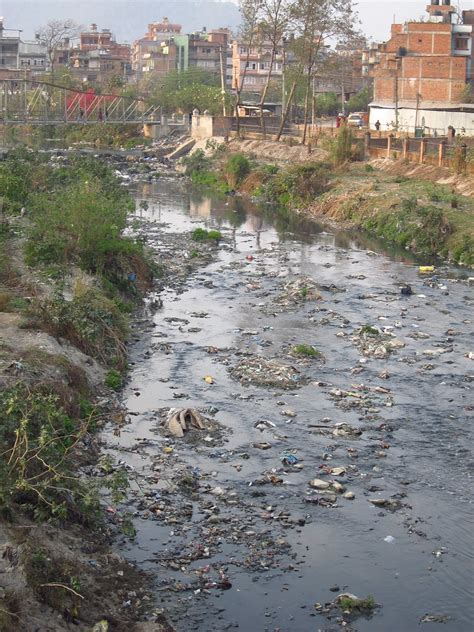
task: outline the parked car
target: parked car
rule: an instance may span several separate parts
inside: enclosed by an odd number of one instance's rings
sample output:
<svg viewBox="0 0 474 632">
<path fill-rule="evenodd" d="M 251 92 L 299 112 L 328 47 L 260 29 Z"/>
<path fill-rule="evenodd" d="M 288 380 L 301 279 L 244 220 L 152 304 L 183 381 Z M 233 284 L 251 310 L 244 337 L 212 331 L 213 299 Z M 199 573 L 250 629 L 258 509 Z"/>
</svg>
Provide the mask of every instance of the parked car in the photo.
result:
<svg viewBox="0 0 474 632">
<path fill-rule="evenodd" d="M 347 121 L 347 125 L 351 127 L 362 127 L 364 124 L 364 120 L 363 116 L 365 116 L 361 113 L 353 113 L 348 116 Z"/>
</svg>

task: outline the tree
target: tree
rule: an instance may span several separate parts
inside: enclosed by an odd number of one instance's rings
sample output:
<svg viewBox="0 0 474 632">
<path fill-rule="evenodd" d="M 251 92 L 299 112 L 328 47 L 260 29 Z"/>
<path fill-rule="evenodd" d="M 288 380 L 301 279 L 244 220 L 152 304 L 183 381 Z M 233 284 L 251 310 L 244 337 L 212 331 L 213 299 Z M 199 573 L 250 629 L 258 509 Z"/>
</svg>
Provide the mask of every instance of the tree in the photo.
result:
<svg viewBox="0 0 474 632">
<path fill-rule="evenodd" d="M 373 98 L 372 91 L 369 87 L 365 87 L 356 94 L 352 95 L 349 100 L 347 104 L 347 108 L 349 112 L 366 112 L 368 109 L 368 105 Z"/>
<path fill-rule="evenodd" d="M 78 36 L 80 30 L 80 26 L 72 20 L 52 20 L 39 30 L 39 40 L 45 47 L 47 52 L 51 73 L 51 79 L 54 83 L 56 55 L 61 46 L 68 45 L 69 40 L 73 39 Z"/>
<path fill-rule="evenodd" d="M 303 144 L 306 140 L 307 130 L 307 122 L 312 80 L 319 67 L 325 63 L 326 56 L 324 52 L 328 41 L 335 43 L 346 40 L 353 35 L 355 26 L 356 18 L 351 0 L 299 0 L 291 7 L 291 19 L 295 35 L 295 40 L 293 46 L 298 72 L 291 89 L 282 118 L 278 139 L 279 139 L 285 124 L 299 77 L 304 76 L 306 81 L 304 102 L 305 108 Z"/>
<path fill-rule="evenodd" d="M 238 75 L 239 79 L 234 87 L 236 91 L 236 113 L 237 135 L 240 136 L 240 126 L 239 107 L 242 101 L 242 92 L 244 87 L 252 46 L 256 43 L 257 33 L 257 24 L 259 13 L 259 3 L 254 0 L 239 0 L 239 6 L 242 19 L 242 23 L 239 35 L 239 40 L 246 49 L 246 57 L 243 70 L 240 67 Z"/>
<path fill-rule="evenodd" d="M 293 9 L 292 0 L 262 0 L 258 3 L 259 11 L 259 23 L 258 28 L 261 34 L 262 40 L 262 49 L 266 50 L 266 45 L 270 47 L 267 77 L 262 91 L 259 105 L 261 126 L 263 136 L 265 139 L 265 126 L 263 110 L 273 71 L 274 64 L 278 49 L 281 47 L 284 53 L 284 37 L 289 26 L 290 14 Z"/>
</svg>

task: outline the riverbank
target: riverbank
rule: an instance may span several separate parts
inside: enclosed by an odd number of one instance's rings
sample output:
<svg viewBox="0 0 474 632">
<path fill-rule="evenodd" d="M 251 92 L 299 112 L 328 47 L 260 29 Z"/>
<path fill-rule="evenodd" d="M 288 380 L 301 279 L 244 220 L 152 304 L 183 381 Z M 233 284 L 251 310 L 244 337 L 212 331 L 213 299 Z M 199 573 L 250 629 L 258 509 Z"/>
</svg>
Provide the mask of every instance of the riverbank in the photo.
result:
<svg viewBox="0 0 474 632">
<path fill-rule="evenodd" d="M 436 258 L 469 266 L 474 265 L 474 199 L 471 194 L 474 189 L 474 183 L 466 176 L 450 175 L 434 168 L 417 168 L 409 165 L 374 161 L 367 163 L 344 161 L 336 167 L 332 161 L 338 149 L 334 140 L 327 150 L 316 148 L 309 154 L 307 148 L 286 146 L 281 143 L 253 141 L 232 141 L 224 147 L 218 147 L 212 159 L 200 156 L 193 162 L 193 156 L 186 159 L 187 173 L 195 183 L 216 188 L 224 192 L 235 191 L 270 204 L 281 212 L 286 210 L 306 217 L 366 233 L 403 247 L 427 260 Z M 242 156 L 247 162 L 240 174 L 232 173 L 231 156 Z"/>
<path fill-rule="evenodd" d="M 124 414 L 116 393 L 124 381 L 127 368 L 127 345 L 134 316 L 146 292 L 165 278 L 163 269 L 149 258 L 142 241 L 130 235 L 128 216 L 135 204 L 113 171 L 102 162 L 88 157 L 45 156 L 19 150 L 0 163 L 0 313 L 0 446 L 2 454 L 0 465 L 1 506 L 0 537 L 2 556 L 0 563 L 0 628 L 6 631 L 21 630 L 123 630 L 163 632 L 172 630 L 155 610 L 148 576 L 112 551 L 110 544 L 121 533 L 134 537 L 128 514 L 112 509 L 110 505 L 125 497 L 132 482 L 125 468 L 103 457 L 100 446 L 100 429 L 111 422 L 118 433 Z"/>
</svg>

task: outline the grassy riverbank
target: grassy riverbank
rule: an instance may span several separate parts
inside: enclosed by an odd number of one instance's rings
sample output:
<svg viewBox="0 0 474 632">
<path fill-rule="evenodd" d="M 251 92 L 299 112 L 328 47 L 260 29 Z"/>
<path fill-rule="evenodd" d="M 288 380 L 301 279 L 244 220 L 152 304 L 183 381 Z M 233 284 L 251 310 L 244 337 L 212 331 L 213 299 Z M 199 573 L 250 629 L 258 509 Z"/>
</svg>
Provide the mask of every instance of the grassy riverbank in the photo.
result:
<svg viewBox="0 0 474 632">
<path fill-rule="evenodd" d="M 341 137 L 328 146 L 325 158 L 292 165 L 273 164 L 252 154 L 232 153 L 232 145 L 217 147 L 213 156 L 207 157 L 199 151 L 184 160 L 187 174 L 195 184 L 211 187 L 225 193 L 236 191 L 278 208 L 316 219 L 363 231 L 425 257 L 437 257 L 470 266 L 474 265 L 474 199 L 456 193 L 451 187 L 400 175 L 388 175 L 366 163 L 350 161 L 356 157 L 347 140 Z"/>
<path fill-rule="evenodd" d="M 33 629 L 67 630 L 72 622 L 77 630 L 88 630 L 101 619 L 107 619 L 114 630 L 133 629 L 146 605 L 146 580 L 137 571 L 110 553 L 106 544 L 112 530 L 129 532 L 128 516 L 117 513 L 113 525 L 104 519 L 100 499 L 104 491 L 114 503 L 123 498 L 129 483 L 124 469 L 101 461 L 95 433 L 106 422 L 122 420 L 123 412 L 115 405 L 110 391 L 121 383 L 127 365 L 126 348 L 131 312 L 151 283 L 156 271 L 142 242 L 126 235 L 127 215 L 134 202 L 105 163 L 89 158 L 48 160 L 22 149 L 0 162 L 0 382 L 0 452 L 0 537 L 5 544 L 0 569 L 5 580 L 0 593 L 0 630 Z M 96 473 L 92 478 L 81 472 L 81 468 Z M 129 608 L 122 605 L 133 591 Z"/>
</svg>

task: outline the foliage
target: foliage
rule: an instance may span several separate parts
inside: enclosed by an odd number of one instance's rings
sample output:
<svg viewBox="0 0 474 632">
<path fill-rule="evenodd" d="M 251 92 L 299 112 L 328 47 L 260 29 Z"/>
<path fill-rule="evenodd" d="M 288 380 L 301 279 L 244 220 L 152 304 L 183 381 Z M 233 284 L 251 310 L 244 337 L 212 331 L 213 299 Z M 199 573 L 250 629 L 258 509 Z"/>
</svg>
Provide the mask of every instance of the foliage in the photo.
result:
<svg viewBox="0 0 474 632">
<path fill-rule="evenodd" d="M 368 105 L 371 101 L 373 97 L 370 88 L 366 87 L 356 94 L 352 95 L 347 103 L 347 110 L 350 112 L 364 112 L 368 111 Z"/>
<path fill-rule="evenodd" d="M 192 234 L 192 239 L 195 241 L 213 241 L 217 243 L 222 239 L 222 234 L 217 230 L 212 230 L 208 231 L 202 228 L 196 228 Z"/>
<path fill-rule="evenodd" d="M 320 355 L 320 352 L 316 348 L 311 345 L 305 344 L 297 344 L 292 349 L 293 354 L 299 356 L 312 357 L 316 357 Z"/>
<path fill-rule="evenodd" d="M 265 197 L 270 201 L 277 202 L 283 205 L 290 205 L 305 204 L 310 202 L 316 197 L 322 194 L 328 189 L 330 176 L 330 172 L 327 166 L 323 163 L 313 163 L 293 166 L 279 172 L 266 183 L 264 193 Z"/>
<path fill-rule="evenodd" d="M 197 108 L 201 114 L 207 110 L 212 114 L 222 114 L 222 96 L 219 78 L 216 74 L 207 72 L 195 67 L 183 72 L 175 71 L 170 72 L 161 80 L 159 85 L 150 85 L 150 102 L 159 105 L 167 112 L 174 112 L 178 111 L 190 113 Z M 230 96 L 226 95 L 226 105 L 230 107 Z"/>
<path fill-rule="evenodd" d="M 316 111 L 317 115 L 322 116 L 333 116 L 337 115 L 340 110 L 340 101 L 336 93 L 332 92 L 329 92 L 318 95 L 315 100 Z"/>
<path fill-rule="evenodd" d="M 106 375 L 105 381 L 105 385 L 113 390 L 118 391 L 121 387 L 123 383 L 123 379 L 121 373 L 114 369 L 110 369 Z"/>
<path fill-rule="evenodd" d="M 339 128 L 337 135 L 333 138 L 328 138 L 326 142 L 331 161 L 335 166 L 339 166 L 352 159 L 352 149 L 353 135 L 351 130 L 348 126 L 344 125 Z"/>
<path fill-rule="evenodd" d="M 369 595 L 365 599 L 361 599 L 347 595 L 342 595 L 339 600 L 339 605 L 342 611 L 357 612 L 371 612 L 375 609 L 376 605 L 375 601 L 373 597 Z"/>
<path fill-rule="evenodd" d="M 399 211 L 391 212 L 384 212 L 366 221 L 365 228 L 386 239 L 403 247 L 409 247 L 416 252 L 426 255 L 435 255 L 440 252 L 452 229 L 442 210 L 433 206 L 420 206 L 415 198 L 403 200 Z"/>
<path fill-rule="evenodd" d="M 152 275 L 151 266 L 146 258 L 142 243 L 123 235 L 127 219 L 127 212 L 134 206 L 130 196 L 120 185 L 116 177 L 107 166 L 95 159 L 73 159 L 69 165 L 48 171 L 38 192 L 30 195 L 29 202 L 32 224 L 25 252 L 27 261 L 30 265 L 41 264 L 75 264 L 87 271 L 102 276 L 115 288 L 126 293 L 136 293 L 136 285 L 129 280 L 131 274 L 143 288 L 150 282 Z"/>
<path fill-rule="evenodd" d="M 106 365 L 113 365 L 118 368 L 124 368 L 126 354 L 124 344 L 124 340 L 127 334 L 127 322 L 125 317 L 113 301 L 109 299 L 96 288 L 88 288 L 68 301 L 59 291 L 52 297 L 43 301 L 35 302 L 32 306 L 31 317 L 57 337 L 65 338 L 85 353 L 94 357 Z"/>
<path fill-rule="evenodd" d="M 67 414 L 59 396 L 44 386 L 33 387 L 20 382 L 0 393 L 0 409 L 2 413 L 2 423 L 0 427 L 0 448 L 2 455 L 0 462 L 0 500 L 4 506 L 18 505 L 38 519 L 50 518 L 76 520 L 81 520 L 98 509 L 98 504 L 87 499 L 87 494 L 79 479 L 73 475 L 72 453 L 80 441 L 86 437 L 93 414 L 84 419 L 76 419 Z"/>
<path fill-rule="evenodd" d="M 201 149 L 199 149 L 194 152 L 186 156 L 181 159 L 181 163 L 185 169 L 184 173 L 188 176 L 192 176 L 195 172 L 205 171 L 209 169 L 211 165 L 210 159 L 206 157 L 204 151 Z"/>
<path fill-rule="evenodd" d="M 233 189 L 237 188 L 241 184 L 243 180 L 250 172 L 250 161 L 242 154 L 233 154 L 228 159 L 224 167 L 224 172 L 229 186 Z"/>
</svg>

